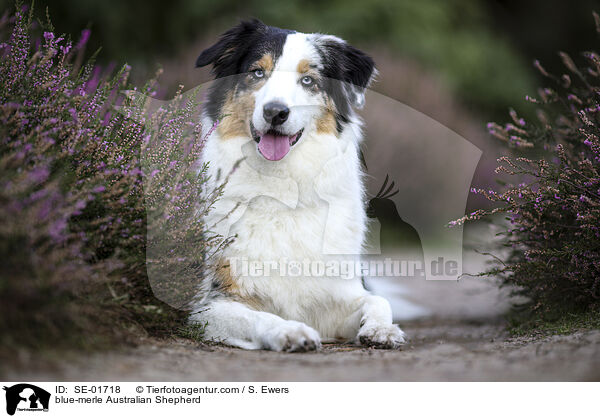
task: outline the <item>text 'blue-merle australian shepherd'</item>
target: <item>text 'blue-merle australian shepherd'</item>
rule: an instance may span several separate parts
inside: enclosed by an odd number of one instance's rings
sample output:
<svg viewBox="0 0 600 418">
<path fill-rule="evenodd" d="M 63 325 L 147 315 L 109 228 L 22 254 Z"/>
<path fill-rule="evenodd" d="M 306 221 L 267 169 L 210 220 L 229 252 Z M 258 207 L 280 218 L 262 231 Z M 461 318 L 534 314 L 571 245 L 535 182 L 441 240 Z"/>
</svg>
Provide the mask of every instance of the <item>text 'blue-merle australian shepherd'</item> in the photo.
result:
<svg viewBox="0 0 600 418">
<path fill-rule="evenodd" d="M 343 340 L 374 347 L 395 348 L 404 343 L 404 334 L 392 321 L 391 307 L 386 300 L 365 290 L 355 267 L 360 259 L 366 228 L 366 219 L 359 146 L 362 138 L 361 123 L 354 109 L 363 106 L 365 90 L 375 74 L 374 60 L 337 37 L 320 34 L 307 34 L 271 27 L 254 20 L 241 23 L 223 34 L 216 44 L 202 52 L 196 63 L 199 67 L 212 65 L 215 79 L 205 102 L 203 123 L 207 130 L 218 120 L 218 128 L 207 139 L 203 160 L 209 163 L 210 186 L 216 187 L 228 178 L 223 194 L 205 220 L 212 232 L 235 239 L 222 252 L 209 273 L 210 290 L 199 297 L 190 321 L 206 324 L 204 337 L 237 347 L 283 351 L 317 350 L 323 341 Z"/>
</svg>

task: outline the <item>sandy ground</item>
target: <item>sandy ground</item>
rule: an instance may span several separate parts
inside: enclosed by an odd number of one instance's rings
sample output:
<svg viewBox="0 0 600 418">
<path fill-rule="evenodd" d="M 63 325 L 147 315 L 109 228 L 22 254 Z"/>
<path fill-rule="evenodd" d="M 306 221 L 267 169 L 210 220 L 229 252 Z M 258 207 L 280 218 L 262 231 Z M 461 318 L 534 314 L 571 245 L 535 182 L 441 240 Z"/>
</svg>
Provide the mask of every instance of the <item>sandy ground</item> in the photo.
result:
<svg viewBox="0 0 600 418">
<path fill-rule="evenodd" d="M 5 375 L 5 380 L 34 381 L 58 380 L 81 381 L 349 381 L 549 381 L 600 380 L 600 331 L 585 331 L 566 336 L 555 336 L 539 339 L 523 338 L 507 338 L 500 323 L 441 322 L 437 321 L 408 324 L 405 328 L 412 340 L 401 350 L 380 350 L 359 348 L 349 345 L 327 345 L 318 353 L 279 353 L 264 351 L 246 351 L 227 347 L 199 345 L 185 340 L 161 341 L 148 339 L 135 348 L 89 356 L 73 355 L 44 368 L 11 369 Z"/>
<path fill-rule="evenodd" d="M 0 373 L 3 380 L 36 381 L 57 380 L 86 381 L 356 381 L 551 381 L 600 380 L 600 330 L 582 331 L 574 334 L 543 337 L 509 337 L 501 316 L 509 308 L 510 300 L 506 290 L 499 290 L 494 280 L 466 278 L 457 282 L 415 280 L 379 279 L 370 283 L 373 291 L 386 296 L 391 302 L 396 320 L 408 334 L 410 341 L 400 350 L 376 350 L 347 345 L 325 345 L 319 353 L 279 353 L 264 351 L 247 351 L 223 346 L 198 344 L 184 339 L 166 340 L 142 339 L 137 347 L 89 355 L 61 353 L 59 360 L 45 361 L 22 352 L 17 354 L 17 362 Z M 475 271 L 481 271 L 477 260 L 467 255 L 467 264 Z"/>
</svg>

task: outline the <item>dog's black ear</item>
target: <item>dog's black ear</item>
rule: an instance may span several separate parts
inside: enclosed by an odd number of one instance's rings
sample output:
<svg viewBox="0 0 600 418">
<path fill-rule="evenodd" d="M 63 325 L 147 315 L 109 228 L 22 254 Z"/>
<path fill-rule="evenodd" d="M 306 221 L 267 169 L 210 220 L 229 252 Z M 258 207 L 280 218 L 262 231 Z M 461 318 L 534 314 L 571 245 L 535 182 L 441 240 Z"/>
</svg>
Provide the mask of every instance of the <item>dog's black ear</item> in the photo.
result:
<svg viewBox="0 0 600 418">
<path fill-rule="evenodd" d="M 356 107 L 362 107 L 364 103 L 364 92 L 374 78 L 377 73 L 374 61 L 371 57 L 358 49 L 350 45 L 341 39 L 331 36 L 322 36 L 320 43 L 326 52 L 326 67 L 329 67 L 329 76 L 344 82 L 346 84 L 345 89 L 349 96 L 351 103 Z"/>
<path fill-rule="evenodd" d="M 365 53 L 350 45 L 346 44 L 343 48 L 343 54 L 345 58 L 345 79 L 353 85 L 364 89 L 369 85 L 373 78 L 375 70 L 375 64 L 373 59 Z"/>
<path fill-rule="evenodd" d="M 222 34 L 217 43 L 202 52 L 196 61 L 196 67 L 202 67 L 211 64 L 213 65 L 213 72 L 217 77 L 221 77 L 238 74 L 240 70 L 239 66 L 244 53 L 252 41 L 254 34 L 265 29 L 266 25 L 256 18 L 248 21 L 242 21 L 236 26 Z"/>
</svg>

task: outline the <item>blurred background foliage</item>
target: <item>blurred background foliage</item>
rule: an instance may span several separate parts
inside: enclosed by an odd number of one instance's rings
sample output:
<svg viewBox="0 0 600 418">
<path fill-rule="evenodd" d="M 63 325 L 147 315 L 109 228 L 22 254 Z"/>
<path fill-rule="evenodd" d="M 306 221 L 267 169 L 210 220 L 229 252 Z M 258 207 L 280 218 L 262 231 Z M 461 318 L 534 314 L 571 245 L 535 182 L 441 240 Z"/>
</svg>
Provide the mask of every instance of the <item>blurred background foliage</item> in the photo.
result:
<svg viewBox="0 0 600 418">
<path fill-rule="evenodd" d="M 404 0 L 335 0 L 327 3 L 315 0 L 294 0 L 283 2 L 263 0 L 219 0 L 173 0 L 167 3 L 161 0 L 38 0 L 35 7 L 40 11 L 48 6 L 56 31 L 76 35 L 86 26 L 92 29 L 91 49 L 102 47 L 100 62 L 130 62 L 141 80 L 154 70 L 157 62 L 164 65 L 194 45 L 208 45 L 216 35 L 243 18 L 257 17 L 269 24 L 304 31 L 317 31 L 336 34 L 368 50 L 387 51 L 394 59 L 413 61 L 438 79 L 462 104 L 487 120 L 504 116 L 509 105 L 528 113 L 523 97 L 534 92 L 536 75 L 530 63 L 537 57 L 550 69 L 556 61 L 556 49 L 574 53 L 590 46 L 594 39 L 591 11 L 599 8 L 596 0 L 579 0 L 575 2 L 560 0 L 499 0 L 486 2 L 479 0 L 422 0 L 417 2 Z M 13 0 L 0 0 L 3 9 L 11 8 Z M 403 74 L 392 74 L 399 81 Z"/>
</svg>

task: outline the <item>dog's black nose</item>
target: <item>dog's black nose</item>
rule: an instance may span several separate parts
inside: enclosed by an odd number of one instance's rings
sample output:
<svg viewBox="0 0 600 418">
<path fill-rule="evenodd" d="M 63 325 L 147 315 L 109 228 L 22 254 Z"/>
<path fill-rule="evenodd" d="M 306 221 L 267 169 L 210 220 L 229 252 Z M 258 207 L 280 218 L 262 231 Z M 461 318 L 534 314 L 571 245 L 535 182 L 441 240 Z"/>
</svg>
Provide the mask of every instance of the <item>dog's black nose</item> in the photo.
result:
<svg viewBox="0 0 600 418">
<path fill-rule="evenodd" d="M 280 125 L 286 121 L 290 113 L 290 109 L 285 105 L 279 102 L 270 102 L 265 104 L 263 110 L 263 116 L 266 122 L 274 126 Z"/>
</svg>

